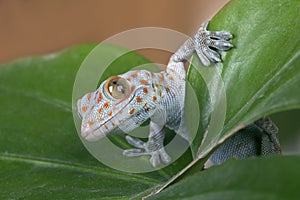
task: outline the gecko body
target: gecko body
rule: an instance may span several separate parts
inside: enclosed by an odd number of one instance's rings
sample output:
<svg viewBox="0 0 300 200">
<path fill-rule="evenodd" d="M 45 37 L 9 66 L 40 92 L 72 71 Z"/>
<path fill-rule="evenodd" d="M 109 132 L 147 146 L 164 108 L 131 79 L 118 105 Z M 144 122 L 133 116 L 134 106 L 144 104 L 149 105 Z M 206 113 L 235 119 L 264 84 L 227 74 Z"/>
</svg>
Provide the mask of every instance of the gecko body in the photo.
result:
<svg viewBox="0 0 300 200">
<path fill-rule="evenodd" d="M 184 112 L 184 108 L 186 73 L 184 66 L 185 61 L 189 60 L 195 51 L 204 65 L 208 66 L 212 62 L 221 62 L 220 56 L 215 50 L 226 51 L 234 46 L 228 41 L 233 37 L 230 33 L 225 31 L 219 31 L 213 32 L 206 29 L 208 23 L 205 23 L 199 30 L 195 36 L 189 39 L 172 55 L 165 71 L 157 73 L 153 73 L 146 70 L 140 70 L 130 71 L 121 75 L 111 77 L 102 83 L 96 91 L 88 93 L 78 100 L 77 104 L 79 117 L 82 119 L 81 128 L 81 134 L 86 140 L 91 141 L 99 140 L 106 135 L 120 130 L 125 133 L 129 133 L 150 118 L 150 127 L 148 141 L 144 142 L 128 135 L 126 139 L 128 143 L 136 148 L 124 150 L 123 155 L 132 157 L 145 155 L 149 155 L 152 166 L 158 166 L 161 162 L 168 163 L 171 161 L 171 157 L 166 152 L 163 145 L 166 127 L 174 131 L 188 141 L 189 141 L 185 124 Z M 216 158 L 216 161 L 225 160 L 222 156 L 222 159 Z"/>
<path fill-rule="evenodd" d="M 172 159 L 168 156 L 163 147 L 164 131 L 164 127 L 167 127 L 186 138 L 185 126 L 180 124 L 183 120 L 183 113 L 185 93 L 185 81 L 186 75 L 183 64 L 178 62 L 170 61 L 166 70 L 159 73 L 155 73 L 144 70 L 140 70 L 130 71 L 124 74 L 118 76 L 114 76 L 103 82 L 96 91 L 87 94 L 77 102 L 79 110 L 79 114 L 82 119 L 81 132 L 83 137 L 91 142 L 97 140 L 108 134 L 118 130 L 128 133 L 139 126 L 147 120 L 151 118 L 150 126 L 149 141 L 145 144 L 138 140 L 128 136 L 126 138 L 129 143 L 141 149 L 124 150 L 124 154 L 128 156 L 149 155 L 153 156 L 151 162 L 153 166 L 157 166 L 161 160 L 167 164 Z"/>
</svg>

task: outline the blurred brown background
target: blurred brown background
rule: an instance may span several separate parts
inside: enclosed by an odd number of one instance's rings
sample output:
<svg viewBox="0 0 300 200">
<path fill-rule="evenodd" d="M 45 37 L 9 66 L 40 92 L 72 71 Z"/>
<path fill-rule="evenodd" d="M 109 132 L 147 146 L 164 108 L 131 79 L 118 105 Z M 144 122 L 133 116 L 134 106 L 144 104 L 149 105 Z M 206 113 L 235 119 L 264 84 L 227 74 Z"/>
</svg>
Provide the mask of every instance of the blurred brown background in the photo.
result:
<svg viewBox="0 0 300 200">
<path fill-rule="evenodd" d="M 202 23 L 210 18 L 230 0 L 165 0 L 161 1 L 157 0 L 132 0 L 122 1 L 112 0 L 108 1 L 100 0 L 54 0 L 50 1 L 42 0 L 0 0 L 0 64 L 25 56 L 44 54 L 54 52 L 77 44 L 90 43 L 98 43 L 111 36 L 118 33 L 132 28 L 150 26 L 170 28 L 189 35 L 193 35 Z M 300 110 L 296 110 L 276 114 L 271 116 L 280 128 L 280 135 L 284 150 L 288 153 L 293 153 L 300 152 L 300 130 L 298 122 L 300 114 Z M 167 63 L 167 55 L 152 54 L 148 52 L 147 57 L 156 62 L 161 63 Z M 292 133 L 293 137 L 289 134 L 287 138 L 284 133 Z"/>
<path fill-rule="evenodd" d="M 157 0 L 148 1 L 144 0 L 129 0 L 125 1 L 109 0 L 55 0 L 51 1 L 41 0 L 0 0 L 0 63 L 4 63 L 17 58 L 32 55 L 43 54 L 52 52 L 78 44 L 95 42 L 98 43 L 107 38 L 122 31 L 137 27 L 152 26 L 163 27 L 173 29 L 181 32 L 190 35 L 197 31 L 202 22 L 210 18 L 230 0 L 188 0 L 184 1 L 168 0 L 161 1 Z"/>
</svg>

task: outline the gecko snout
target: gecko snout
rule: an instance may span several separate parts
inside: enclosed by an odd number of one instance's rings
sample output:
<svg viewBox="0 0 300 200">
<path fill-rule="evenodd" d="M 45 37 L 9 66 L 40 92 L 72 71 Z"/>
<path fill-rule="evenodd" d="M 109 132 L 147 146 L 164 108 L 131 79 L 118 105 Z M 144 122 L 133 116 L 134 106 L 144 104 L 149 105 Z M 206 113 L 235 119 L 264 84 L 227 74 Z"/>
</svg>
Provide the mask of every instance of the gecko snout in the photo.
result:
<svg viewBox="0 0 300 200">
<path fill-rule="evenodd" d="M 98 137 L 95 136 L 94 133 L 93 129 L 87 126 L 82 126 L 81 129 L 81 136 L 87 140 L 88 141 L 94 141 L 98 140 Z"/>
<path fill-rule="evenodd" d="M 92 124 L 93 123 L 82 123 L 81 130 L 81 136 L 87 140 L 88 141 L 96 141 L 100 139 L 106 135 L 107 134 L 103 132 L 101 128 L 99 128 L 95 129 Z"/>
</svg>

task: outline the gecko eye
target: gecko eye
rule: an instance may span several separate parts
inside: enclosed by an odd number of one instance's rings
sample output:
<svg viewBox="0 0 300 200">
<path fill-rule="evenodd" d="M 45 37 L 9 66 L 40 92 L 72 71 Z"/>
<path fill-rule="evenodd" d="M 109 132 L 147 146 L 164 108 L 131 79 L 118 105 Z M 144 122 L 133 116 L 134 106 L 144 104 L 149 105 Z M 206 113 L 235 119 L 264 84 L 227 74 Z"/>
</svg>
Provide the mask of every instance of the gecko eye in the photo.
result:
<svg viewBox="0 0 300 200">
<path fill-rule="evenodd" d="M 106 83 L 105 88 L 105 89 L 112 97 L 116 99 L 120 99 L 124 98 L 128 96 L 130 92 L 130 87 L 127 81 L 124 79 L 117 76 L 112 76 L 114 77 L 109 78 Z"/>
</svg>

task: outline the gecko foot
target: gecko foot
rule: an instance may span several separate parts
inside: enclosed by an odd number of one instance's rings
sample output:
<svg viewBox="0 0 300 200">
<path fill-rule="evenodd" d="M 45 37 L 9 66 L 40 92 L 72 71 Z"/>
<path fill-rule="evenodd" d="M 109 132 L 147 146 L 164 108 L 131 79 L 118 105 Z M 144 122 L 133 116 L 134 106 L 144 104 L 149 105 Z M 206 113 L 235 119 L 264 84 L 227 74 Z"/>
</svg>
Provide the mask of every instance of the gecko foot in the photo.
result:
<svg viewBox="0 0 300 200">
<path fill-rule="evenodd" d="M 226 31 L 208 31 L 207 28 L 209 22 L 205 22 L 200 28 L 198 32 L 194 37 L 195 46 L 195 50 L 197 54 L 201 60 L 203 64 L 207 66 L 210 65 L 210 62 L 221 62 L 221 60 L 220 55 L 214 49 L 224 51 L 231 49 L 234 46 L 227 40 L 229 40 L 233 37 L 231 33 Z"/>
<path fill-rule="evenodd" d="M 276 125 L 274 124 L 270 118 L 271 117 L 264 117 L 254 122 L 254 125 L 258 128 L 264 133 L 262 139 L 262 150 L 261 155 L 277 154 L 281 153 L 281 149 L 280 144 L 278 138 L 278 129 Z"/>
<path fill-rule="evenodd" d="M 151 155 L 150 162 L 153 167 L 157 167 L 161 162 L 161 161 L 166 164 L 170 162 L 171 162 L 171 158 L 166 152 L 163 146 L 161 145 L 153 145 L 151 141 L 145 142 L 142 141 L 138 139 L 134 138 L 130 136 L 126 136 L 126 139 L 128 143 L 137 148 L 135 149 L 131 149 L 125 150 L 123 151 L 123 155 L 130 157 L 136 157 L 146 155 Z"/>
</svg>

